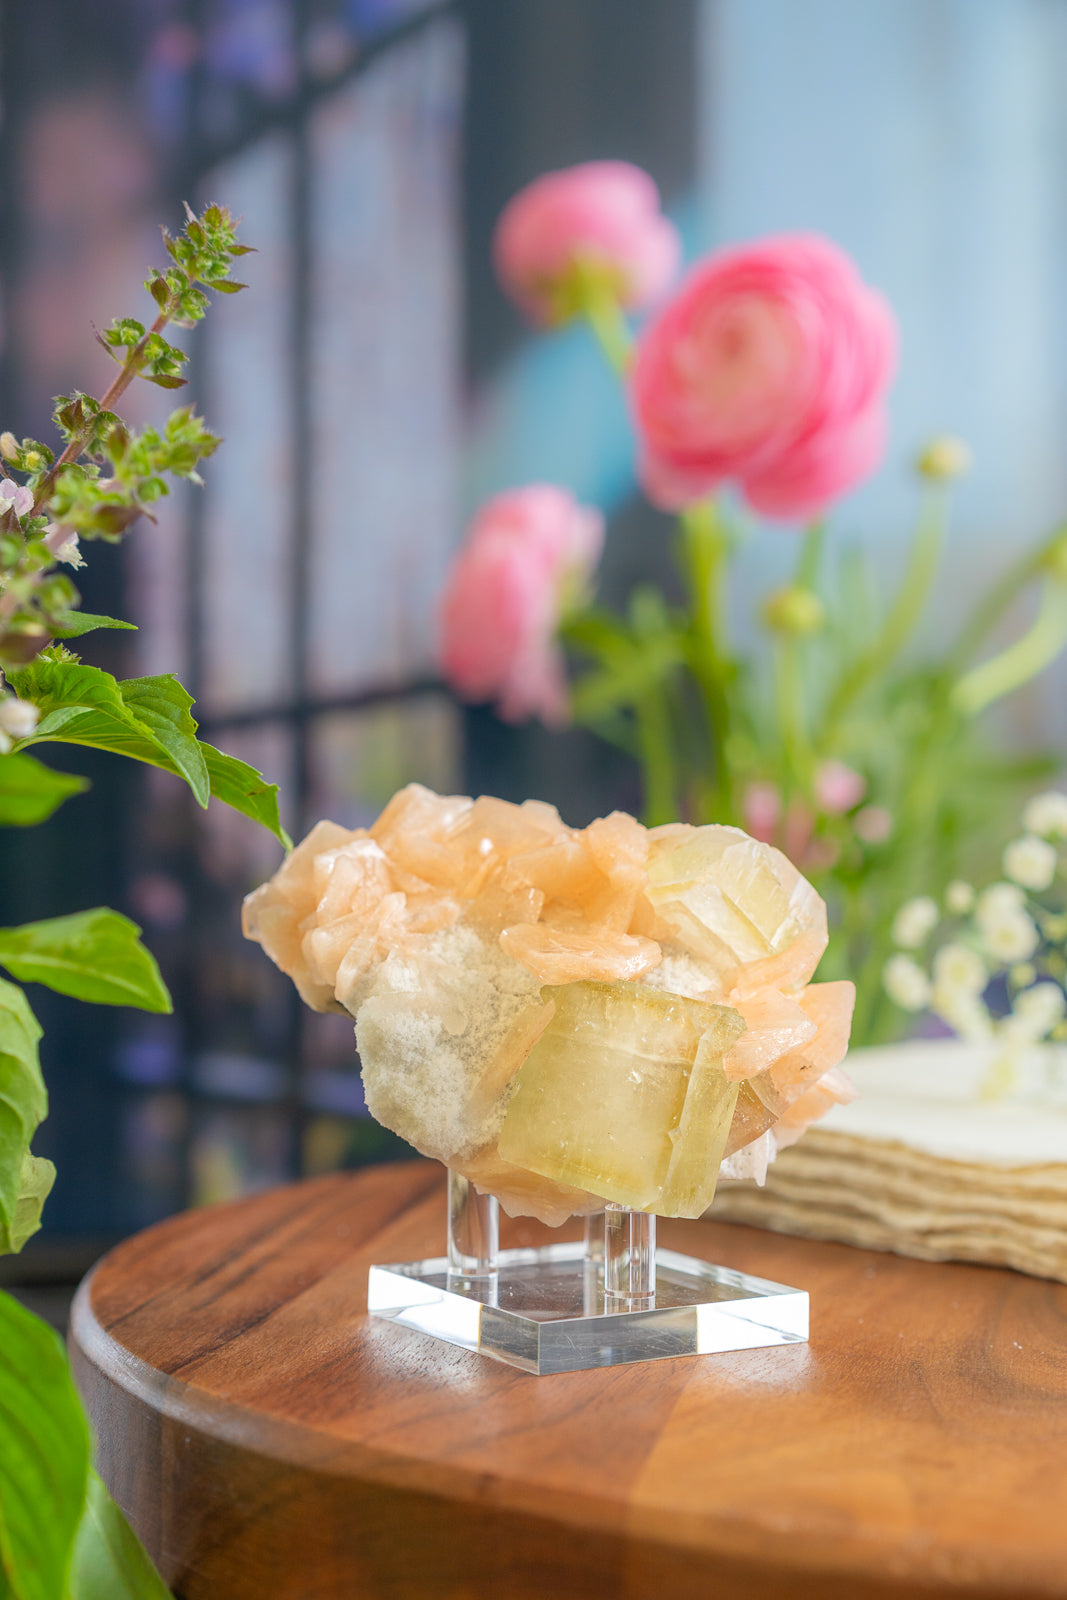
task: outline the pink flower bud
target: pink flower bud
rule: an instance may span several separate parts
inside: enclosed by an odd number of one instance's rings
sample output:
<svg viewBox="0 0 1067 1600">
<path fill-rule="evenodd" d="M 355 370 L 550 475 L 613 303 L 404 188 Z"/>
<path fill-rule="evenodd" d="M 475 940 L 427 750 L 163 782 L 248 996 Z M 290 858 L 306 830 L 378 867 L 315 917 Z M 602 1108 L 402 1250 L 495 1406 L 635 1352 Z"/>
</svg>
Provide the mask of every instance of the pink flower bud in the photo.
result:
<svg viewBox="0 0 1067 1600">
<path fill-rule="evenodd" d="M 506 206 L 498 222 L 493 241 L 494 263 L 503 286 L 534 321 L 552 324 L 575 312 L 572 279 L 577 269 L 592 272 L 603 279 L 625 309 L 638 309 L 654 301 L 668 288 L 679 266 L 681 248 L 676 228 L 660 213 L 658 189 L 649 175 L 639 168 L 623 161 L 597 161 L 546 174 L 523 189 Z"/>
<path fill-rule="evenodd" d="M 895 366 L 896 334 L 892 311 L 882 296 L 864 285 L 849 257 L 818 235 L 786 235 L 714 253 L 696 266 L 640 339 L 633 379 L 633 403 L 641 444 L 641 474 L 649 497 L 672 510 L 707 496 L 728 480 L 737 483 L 753 509 L 788 520 L 811 517 L 872 472 L 882 456 L 885 434 L 884 395 Z"/>
<path fill-rule="evenodd" d="M 869 805 L 862 808 L 857 814 L 854 820 L 855 833 L 866 843 L 875 844 L 883 843 L 889 838 L 892 831 L 892 815 L 886 808 L 875 805 Z"/>
<path fill-rule="evenodd" d="M 820 765 L 815 774 L 814 786 L 817 803 L 823 812 L 832 815 L 844 814 L 862 801 L 868 784 L 863 776 L 840 761 L 832 760 Z"/>
<path fill-rule="evenodd" d="M 473 701 L 494 699 L 503 718 L 514 722 L 535 715 L 550 725 L 566 721 L 567 697 L 562 658 L 554 636 L 567 595 L 580 589 L 597 562 L 603 542 L 603 518 L 597 510 L 581 506 L 566 490 L 550 485 L 535 485 L 498 495 L 480 510 L 451 569 L 442 601 L 440 663 L 444 677 L 463 698 Z"/>
</svg>

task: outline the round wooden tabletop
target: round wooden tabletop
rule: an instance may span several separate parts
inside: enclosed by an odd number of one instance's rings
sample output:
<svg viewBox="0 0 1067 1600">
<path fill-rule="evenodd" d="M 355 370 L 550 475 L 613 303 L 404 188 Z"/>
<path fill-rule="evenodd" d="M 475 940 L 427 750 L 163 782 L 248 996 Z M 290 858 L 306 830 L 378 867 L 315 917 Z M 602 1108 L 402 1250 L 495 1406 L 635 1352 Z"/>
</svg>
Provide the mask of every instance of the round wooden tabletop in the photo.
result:
<svg viewBox="0 0 1067 1600">
<path fill-rule="evenodd" d="M 1067 1287 L 995 1269 L 923 1263 L 719 1223 L 661 1222 L 661 1244 L 810 1291 L 811 1343 L 539 1378 L 365 1315 L 367 1265 L 441 1254 L 444 1240 L 444 1171 L 433 1164 L 409 1163 L 320 1179 L 175 1217 L 125 1242 L 101 1262 L 78 1294 L 71 1336 L 76 1373 L 99 1434 L 100 1469 L 182 1600 L 547 1600 L 703 1600 L 725 1594 L 733 1600 L 872 1600 L 876 1597 L 1067 1597 Z M 504 1228 L 504 1245 L 542 1242 L 549 1231 L 525 1221 Z"/>
</svg>

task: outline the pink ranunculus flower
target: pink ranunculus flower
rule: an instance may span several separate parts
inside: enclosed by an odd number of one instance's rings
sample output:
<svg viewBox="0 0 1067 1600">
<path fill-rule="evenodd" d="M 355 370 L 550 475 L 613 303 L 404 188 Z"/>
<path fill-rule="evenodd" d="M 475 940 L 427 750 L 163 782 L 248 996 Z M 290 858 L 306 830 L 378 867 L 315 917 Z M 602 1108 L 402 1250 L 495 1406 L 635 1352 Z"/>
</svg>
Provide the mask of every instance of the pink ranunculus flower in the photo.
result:
<svg viewBox="0 0 1067 1600">
<path fill-rule="evenodd" d="M 726 481 L 735 481 L 754 510 L 787 520 L 811 517 L 870 473 L 882 457 L 886 431 L 884 396 L 895 367 L 897 326 L 887 300 L 862 282 L 852 261 L 832 243 L 816 235 L 785 235 L 716 252 L 697 265 L 640 338 L 632 382 L 633 406 L 641 443 L 641 477 L 653 502 L 676 510 L 710 494 Z"/>
<path fill-rule="evenodd" d="M 453 564 L 442 600 L 440 663 L 444 677 L 463 698 L 473 701 L 494 699 L 503 718 L 514 722 L 535 715 L 551 726 L 567 718 L 567 693 L 562 657 L 554 635 L 567 597 L 580 590 L 599 558 L 605 532 L 601 512 L 579 504 L 570 493 L 553 485 L 533 485 L 497 495 L 479 511 Z"/>
<path fill-rule="evenodd" d="M 657 186 L 645 171 L 624 161 L 594 161 L 543 175 L 522 190 L 504 207 L 493 237 L 493 259 L 503 286 L 536 322 L 553 324 L 576 311 L 570 282 L 577 266 L 603 275 L 625 309 L 636 310 L 651 304 L 667 290 L 678 269 L 682 250 L 676 228 L 661 214 Z"/>
<path fill-rule="evenodd" d="M 830 760 L 820 764 L 815 773 L 814 780 L 815 797 L 821 810 L 828 815 L 839 815 L 849 811 L 859 804 L 866 794 L 867 782 L 862 775 L 840 761 Z"/>
</svg>

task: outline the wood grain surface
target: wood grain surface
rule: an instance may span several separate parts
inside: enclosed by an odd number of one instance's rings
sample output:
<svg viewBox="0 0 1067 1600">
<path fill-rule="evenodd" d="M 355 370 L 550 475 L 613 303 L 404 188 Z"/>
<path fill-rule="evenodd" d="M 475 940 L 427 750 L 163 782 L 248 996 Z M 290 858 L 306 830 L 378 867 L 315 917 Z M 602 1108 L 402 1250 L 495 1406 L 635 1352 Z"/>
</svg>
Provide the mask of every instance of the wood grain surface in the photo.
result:
<svg viewBox="0 0 1067 1600">
<path fill-rule="evenodd" d="M 660 1243 L 810 1291 L 811 1343 L 539 1378 L 364 1315 L 367 1265 L 442 1253 L 445 1174 L 433 1164 L 410 1163 L 321 1179 L 173 1218 L 125 1242 L 103 1260 L 78 1293 L 71 1335 L 76 1374 L 99 1434 L 101 1470 L 182 1600 L 592 1600 L 771 1600 L 881 1600 L 885 1597 L 1067 1597 L 1067 1287 L 991 1268 L 923 1263 L 714 1222 L 660 1222 Z M 531 1222 L 507 1224 L 504 1245 L 541 1242 L 549 1231 Z"/>
</svg>

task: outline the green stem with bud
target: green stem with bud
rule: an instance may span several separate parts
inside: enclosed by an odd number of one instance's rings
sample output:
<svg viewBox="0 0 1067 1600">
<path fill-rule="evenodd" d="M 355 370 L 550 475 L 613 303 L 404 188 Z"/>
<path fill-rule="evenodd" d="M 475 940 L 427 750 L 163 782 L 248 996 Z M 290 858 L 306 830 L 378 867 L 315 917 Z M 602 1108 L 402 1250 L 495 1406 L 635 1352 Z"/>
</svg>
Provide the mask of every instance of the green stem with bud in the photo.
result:
<svg viewBox="0 0 1067 1600">
<path fill-rule="evenodd" d="M 1014 563 L 997 583 L 995 587 L 978 605 L 965 625 L 947 663 L 947 669 L 953 676 L 961 674 L 989 634 L 1030 583 L 1047 571 L 1055 572 L 1065 565 L 1064 576 L 1067 576 L 1067 528 L 1061 527 Z"/>
<path fill-rule="evenodd" d="M 643 780 L 644 804 L 644 820 L 647 826 L 656 826 L 675 820 L 677 815 L 675 762 L 672 744 L 669 711 L 665 696 L 653 690 L 647 690 L 636 699 L 634 707 Z"/>
<path fill-rule="evenodd" d="M 947 499 L 944 486 L 938 482 L 926 486 L 908 566 L 892 606 L 872 647 L 849 666 L 830 699 L 819 743 L 822 749 L 829 750 L 834 744 L 839 724 L 848 708 L 867 687 L 886 672 L 910 638 L 925 607 L 939 562 L 947 520 Z"/>
<path fill-rule="evenodd" d="M 1067 644 L 1067 585 L 1060 579 L 1050 578 L 1043 585 L 1038 614 L 1031 628 L 1011 646 L 977 667 L 956 682 L 951 697 L 954 708 L 966 716 L 974 716 L 998 699 L 1017 689 L 1040 673 L 1056 659 Z"/>
<path fill-rule="evenodd" d="M 689 590 L 691 607 L 687 641 L 687 659 L 704 703 L 714 763 L 713 796 L 716 821 L 730 821 L 734 808 L 733 783 L 727 754 L 730 720 L 727 687 L 732 674 L 726 616 L 726 584 L 729 549 L 728 535 L 715 501 L 708 501 L 689 507 L 681 513 L 680 563 Z"/>
</svg>

